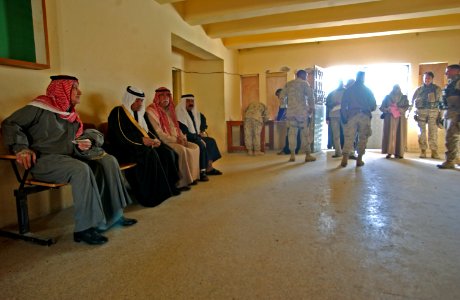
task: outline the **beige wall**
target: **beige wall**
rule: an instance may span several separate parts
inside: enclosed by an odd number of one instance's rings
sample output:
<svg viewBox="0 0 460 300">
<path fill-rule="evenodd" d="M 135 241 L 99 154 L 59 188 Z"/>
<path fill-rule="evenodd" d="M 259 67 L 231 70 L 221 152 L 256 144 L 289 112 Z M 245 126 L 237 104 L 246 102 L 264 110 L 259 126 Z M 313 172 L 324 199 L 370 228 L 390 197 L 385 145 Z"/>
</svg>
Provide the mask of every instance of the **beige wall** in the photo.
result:
<svg viewBox="0 0 460 300">
<path fill-rule="evenodd" d="M 226 76 L 223 72 L 223 61 L 218 61 L 186 60 L 185 68 L 188 72 L 184 74 L 183 94 L 191 93 L 195 95 L 197 107 L 205 116 L 207 120 L 209 136 L 215 138 L 222 152 L 226 149 L 226 128 L 224 111 L 225 107 L 224 98 L 225 94 L 224 83 L 224 77 Z"/>
<path fill-rule="evenodd" d="M 260 101 L 266 103 L 265 70 L 278 71 L 283 66 L 292 67 L 287 79 L 292 79 L 294 68 L 303 68 L 315 64 L 325 67 L 342 64 L 367 64 L 383 62 L 406 62 L 412 65 L 412 86 L 416 88 L 418 64 L 429 62 L 459 62 L 460 31 L 397 36 L 256 49 L 239 51 L 229 51 L 216 39 L 209 39 L 199 26 L 189 27 L 168 4 L 161 6 L 154 0 L 46 0 L 48 22 L 51 70 L 32 70 L 0 66 L 0 121 L 39 94 L 43 93 L 49 81 L 48 76 L 55 74 L 72 74 L 79 77 L 83 93 L 82 104 L 77 108 L 85 121 L 97 123 L 105 121 L 113 106 L 118 105 L 126 85 L 135 85 L 145 90 L 149 103 L 153 97 L 154 89 L 159 86 L 172 87 L 171 68 L 178 65 L 185 68 L 222 69 L 224 73 L 212 78 L 213 85 L 208 95 L 204 91 L 210 87 L 204 77 L 187 76 L 184 84 L 206 104 L 202 109 L 210 119 L 210 133 L 218 139 L 222 150 L 226 148 L 224 143 L 225 137 L 224 120 L 240 120 L 240 74 L 260 74 Z M 4 177 L 0 183 L 0 192 L 3 196 L 0 208 L 0 227 L 16 222 L 16 218 L 12 188 L 16 184 L 8 164 L 0 161 L 0 172 Z M 36 217 L 72 204 L 68 187 L 62 191 L 33 195 L 31 203 L 31 216 Z M 200 62 L 184 60 L 171 52 L 171 33 L 179 36 L 200 48 L 218 57 L 222 61 Z M 410 137 L 410 145 L 414 145 L 415 138 L 413 132 Z"/>
<path fill-rule="evenodd" d="M 49 76 L 55 74 L 70 74 L 78 77 L 83 94 L 81 104 L 77 109 L 85 122 L 99 123 L 105 121 L 111 109 L 119 103 L 126 85 L 134 85 L 146 91 L 148 103 L 152 99 L 155 88 L 162 85 L 172 89 L 172 67 L 178 63 L 178 58 L 171 52 L 171 33 L 177 35 L 221 59 L 222 70 L 228 72 L 236 72 L 236 52 L 226 49 L 218 39 L 209 39 L 199 25 L 192 27 L 186 24 L 169 5 L 160 5 L 154 0 L 132 0 L 128 1 L 114 0 L 47 0 L 46 4 L 48 20 L 51 70 L 32 70 L 0 66 L 0 120 L 4 119 L 14 111 L 27 103 L 35 96 L 44 93 L 49 81 Z M 0 193 L 4 195 L 0 207 L 0 227 L 16 222 L 13 192 L 14 180 L 10 179 L 13 175 L 7 163 L 0 161 L 0 171 L 8 176 L 0 184 Z M 229 114 L 226 110 L 232 107 L 230 103 L 240 100 L 238 92 L 233 90 L 239 81 L 231 78 L 223 78 L 224 85 L 229 86 L 223 92 L 222 103 L 213 108 L 220 119 L 212 120 L 216 125 L 218 138 L 224 140 L 223 126 L 225 116 Z M 41 199 L 31 207 L 31 216 L 35 217 L 49 212 L 52 205 Z M 64 206 L 72 203 L 69 191 L 64 189 Z M 52 193 L 41 193 L 37 195 L 32 195 L 30 199 L 41 198 L 50 199 Z M 206 86 L 204 82 L 196 82 L 204 86 L 195 88 L 200 91 Z"/>
<path fill-rule="evenodd" d="M 288 66 L 292 69 L 288 75 L 288 80 L 293 79 L 295 70 L 301 68 L 316 65 L 323 67 L 329 67 L 339 65 L 361 65 L 381 63 L 408 63 L 411 67 L 410 90 L 409 99 L 418 85 L 418 67 L 420 63 L 437 62 L 460 63 L 460 30 L 451 30 L 453 31 L 411 34 L 383 37 L 303 44 L 255 49 L 241 50 L 238 58 L 239 73 L 244 74 L 260 73 L 260 101 L 265 103 L 265 78 L 266 70 L 277 71 L 284 66 Z M 408 147 L 410 151 L 418 151 L 417 134 L 418 129 L 414 121 L 410 119 L 409 126 Z M 442 131 L 439 143 L 440 150 L 444 152 L 443 137 L 444 133 Z M 382 76 L 391 76 L 391 74 L 382 74 Z"/>
</svg>

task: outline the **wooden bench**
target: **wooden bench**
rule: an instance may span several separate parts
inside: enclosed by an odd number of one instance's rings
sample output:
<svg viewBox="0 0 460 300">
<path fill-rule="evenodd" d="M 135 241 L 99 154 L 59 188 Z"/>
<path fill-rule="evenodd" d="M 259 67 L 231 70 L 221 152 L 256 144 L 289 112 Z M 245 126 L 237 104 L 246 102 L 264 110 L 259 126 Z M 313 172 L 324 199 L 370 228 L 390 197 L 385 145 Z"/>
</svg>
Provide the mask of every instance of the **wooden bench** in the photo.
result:
<svg viewBox="0 0 460 300">
<path fill-rule="evenodd" d="M 7 231 L 5 230 L 0 230 L 0 236 L 32 242 L 37 244 L 49 246 L 55 243 L 55 239 L 51 238 L 37 236 L 30 232 L 30 226 L 28 210 L 28 195 L 48 190 L 58 189 L 69 184 L 67 183 L 52 183 L 35 180 L 30 177 L 30 170 L 26 170 L 20 167 L 16 162 L 16 156 L 9 154 L 0 154 L 0 160 L 10 161 L 14 173 L 19 185 L 14 191 L 14 195 L 16 200 L 16 207 L 18 223 L 18 232 Z M 126 170 L 135 167 L 137 163 L 120 163 L 120 170 Z M 89 125 L 85 128 L 96 128 Z"/>
</svg>

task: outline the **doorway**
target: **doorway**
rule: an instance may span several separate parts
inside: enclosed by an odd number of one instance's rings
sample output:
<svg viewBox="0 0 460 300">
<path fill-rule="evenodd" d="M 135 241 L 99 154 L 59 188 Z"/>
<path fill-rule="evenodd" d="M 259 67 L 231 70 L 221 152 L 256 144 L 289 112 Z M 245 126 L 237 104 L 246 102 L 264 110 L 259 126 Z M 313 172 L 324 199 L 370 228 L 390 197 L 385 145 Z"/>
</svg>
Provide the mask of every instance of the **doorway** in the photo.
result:
<svg viewBox="0 0 460 300">
<path fill-rule="evenodd" d="M 370 88 L 374 94 L 377 104 L 377 110 L 374 112 L 371 125 L 372 129 L 372 135 L 368 141 L 367 148 L 374 149 L 380 149 L 382 137 L 383 123 L 379 117 L 381 112 L 378 109 L 384 98 L 392 89 L 395 84 L 399 84 L 403 93 L 410 99 L 409 90 L 410 64 L 393 63 L 391 64 L 355 65 L 350 65 L 334 66 L 324 69 L 323 87 L 326 95 L 336 89 L 340 81 L 346 82 L 350 79 L 355 79 L 357 71 L 363 71 L 366 73 L 365 78 L 365 85 Z M 323 126 L 322 150 L 327 148 L 327 126 Z"/>
</svg>

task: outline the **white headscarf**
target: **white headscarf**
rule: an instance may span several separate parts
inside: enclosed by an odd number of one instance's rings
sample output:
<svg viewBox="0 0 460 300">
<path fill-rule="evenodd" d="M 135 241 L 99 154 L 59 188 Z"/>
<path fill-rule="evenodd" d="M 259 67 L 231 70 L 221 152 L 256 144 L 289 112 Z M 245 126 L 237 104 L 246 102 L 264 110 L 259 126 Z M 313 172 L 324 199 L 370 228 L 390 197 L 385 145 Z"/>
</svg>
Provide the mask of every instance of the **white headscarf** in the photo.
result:
<svg viewBox="0 0 460 300">
<path fill-rule="evenodd" d="M 194 106 L 192 110 L 191 109 L 192 114 L 194 117 L 196 128 L 198 132 L 196 132 L 194 127 L 193 122 L 187 110 L 186 105 L 186 101 L 187 99 L 191 99 L 195 100 L 192 94 L 182 95 L 180 102 L 176 107 L 176 112 L 177 120 L 181 123 L 187 126 L 190 133 L 200 133 L 200 128 L 201 122 L 200 113 L 197 108 L 197 104 L 194 100 Z"/>
<path fill-rule="evenodd" d="M 137 88 L 132 86 L 128 86 L 126 90 L 122 100 L 122 104 L 126 109 L 133 117 L 134 119 L 134 113 L 131 108 L 131 105 L 139 98 L 143 100 L 141 109 L 137 112 L 138 116 L 138 122 L 140 126 L 148 132 L 148 127 L 144 118 L 145 110 L 145 95 L 143 91 Z"/>
</svg>

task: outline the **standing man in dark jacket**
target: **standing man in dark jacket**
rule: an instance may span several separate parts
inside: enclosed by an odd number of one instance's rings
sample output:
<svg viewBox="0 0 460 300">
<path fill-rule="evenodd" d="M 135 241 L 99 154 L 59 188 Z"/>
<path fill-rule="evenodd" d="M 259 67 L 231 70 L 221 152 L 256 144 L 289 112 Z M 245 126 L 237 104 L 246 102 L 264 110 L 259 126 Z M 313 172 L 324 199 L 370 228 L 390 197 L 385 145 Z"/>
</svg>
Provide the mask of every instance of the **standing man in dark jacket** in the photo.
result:
<svg viewBox="0 0 460 300">
<path fill-rule="evenodd" d="M 344 132 L 345 138 L 341 166 L 346 168 L 350 151 L 352 151 L 356 133 L 358 134 L 358 156 L 356 164 L 357 168 L 364 165 L 362 157 L 364 155 L 368 138 L 372 135 L 371 124 L 371 112 L 376 110 L 376 100 L 371 90 L 364 85 L 365 72 L 357 72 L 356 82 L 352 86 L 346 89 L 343 95 L 341 106 L 341 115 L 344 126 Z"/>
</svg>

